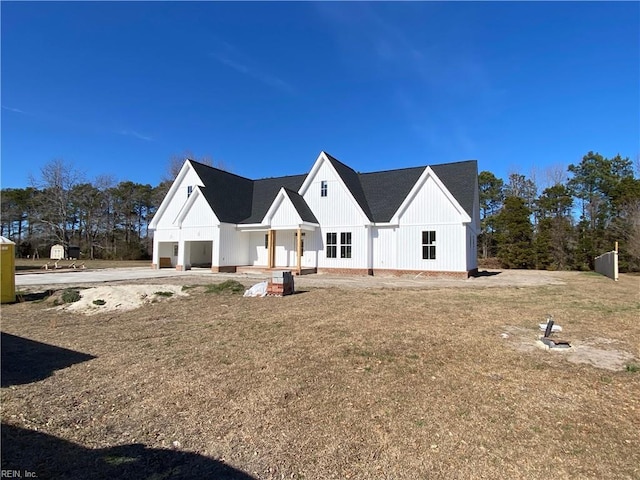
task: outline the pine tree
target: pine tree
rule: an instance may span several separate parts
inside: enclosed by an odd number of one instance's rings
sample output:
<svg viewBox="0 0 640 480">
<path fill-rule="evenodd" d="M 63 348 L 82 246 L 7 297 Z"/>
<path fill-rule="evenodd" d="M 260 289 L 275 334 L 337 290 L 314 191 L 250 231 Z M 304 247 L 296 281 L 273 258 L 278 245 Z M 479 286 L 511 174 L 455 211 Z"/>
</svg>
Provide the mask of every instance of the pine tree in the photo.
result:
<svg viewBox="0 0 640 480">
<path fill-rule="evenodd" d="M 532 243 L 533 237 L 533 229 L 530 219 L 531 211 L 526 205 L 524 199 L 515 196 L 511 196 L 505 199 L 503 208 L 496 221 L 498 242 L 498 257 L 504 267 L 509 268 L 530 268 L 534 266 L 534 251 Z"/>
</svg>

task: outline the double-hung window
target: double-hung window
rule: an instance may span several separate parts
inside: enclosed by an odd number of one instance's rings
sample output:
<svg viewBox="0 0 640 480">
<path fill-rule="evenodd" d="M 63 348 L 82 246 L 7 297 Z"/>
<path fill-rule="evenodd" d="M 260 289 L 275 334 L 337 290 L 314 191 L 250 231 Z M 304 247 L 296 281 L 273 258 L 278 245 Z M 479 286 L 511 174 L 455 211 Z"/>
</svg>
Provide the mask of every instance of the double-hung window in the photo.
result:
<svg viewBox="0 0 640 480">
<path fill-rule="evenodd" d="M 426 260 L 436 260 L 436 231 L 422 231 L 422 258 Z"/>
<path fill-rule="evenodd" d="M 351 258 L 352 250 L 352 236 L 351 232 L 343 232 L 339 235 L 341 235 L 341 249 L 340 258 Z"/>
<path fill-rule="evenodd" d="M 337 233 L 326 233 L 326 258 L 337 258 Z"/>
<path fill-rule="evenodd" d="M 321 197 L 327 197 L 328 189 L 327 182 L 326 180 L 322 180 L 320 184 L 320 189 Z"/>
</svg>

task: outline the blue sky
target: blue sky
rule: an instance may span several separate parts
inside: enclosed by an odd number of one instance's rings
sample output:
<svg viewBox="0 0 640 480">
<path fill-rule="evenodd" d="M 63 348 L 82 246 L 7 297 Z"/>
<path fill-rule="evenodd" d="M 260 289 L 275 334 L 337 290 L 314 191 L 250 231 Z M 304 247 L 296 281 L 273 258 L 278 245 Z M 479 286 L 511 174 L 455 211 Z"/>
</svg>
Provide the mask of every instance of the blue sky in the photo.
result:
<svg viewBox="0 0 640 480">
<path fill-rule="evenodd" d="M 117 179 L 156 185 L 165 173 L 169 158 L 187 151 L 222 162 L 229 171 L 252 178 L 306 173 L 323 149 L 362 173 L 477 158 L 480 167 L 506 179 L 511 171 L 529 175 L 533 169 L 542 183 L 545 170 L 568 166 L 591 150 L 636 159 L 640 153 L 640 2 L 406 2 L 402 3 L 288 2 L 157 2 L 2 2 L 1 6 L 1 121 L 2 187 L 24 187 L 46 162 L 60 157 L 84 172 L 88 180 L 105 173 Z"/>
</svg>

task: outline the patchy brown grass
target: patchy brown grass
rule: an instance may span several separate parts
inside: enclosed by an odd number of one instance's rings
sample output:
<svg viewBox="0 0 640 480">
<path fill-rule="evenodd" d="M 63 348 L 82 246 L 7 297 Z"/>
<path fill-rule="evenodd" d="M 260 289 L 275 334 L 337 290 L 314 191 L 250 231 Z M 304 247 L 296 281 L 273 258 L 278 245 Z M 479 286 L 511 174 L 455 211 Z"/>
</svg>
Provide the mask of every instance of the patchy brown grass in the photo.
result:
<svg viewBox="0 0 640 480">
<path fill-rule="evenodd" d="M 466 289 L 367 289 L 309 288 L 307 292 L 281 298 L 244 298 L 238 295 L 206 293 L 204 286 L 188 289 L 189 296 L 152 304 L 131 312 L 102 314 L 91 317 L 49 310 L 47 301 L 3 306 L 3 332 L 97 357 L 57 370 L 45 379 L 2 388 L 2 422 L 8 426 L 41 432 L 92 451 L 133 444 L 191 452 L 224 462 L 257 478 L 457 479 L 480 478 L 539 479 L 555 478 L 640 479 L 640 372 L 612 371 L 568 362 L 562 353 L 520 348 L 515 340 L 500 338 L 504 331 L 516 329 L 533 343 L 538 325 L 550 312 L 565 330 L 563 337 L 578 342 L 607 339 L 608 347 L 623 350 L 640 359 L 639 278 L 623 275 L 618 284 L 598 275 L 576 274 L 564 285 L 518 288 Z M 73 471 L 65 471 L 65 478 L 88 478 L 87 471 L 98 472 L 106 460 L 88 456 L 85 465 L 77 459 Z M 33 467 L 54 477 L 64 470 L 65 460 L 52 458 Z M 10 437 L 3 440 L 3 468 L 27 468 L 11 462 Z M 174 478 L 176 470 L 161 475 L 150 466 L 145 478 Z M 179 473 L 189 477 L 188 462 Z"/>
<path fill-rule="evenodd" d="M 77 267 L 82 265 L 86 268 L 96 269 L 111 268 L 151 267 L 151 260 L 98 260 L 83 259 L 79 260 L 61 260 L 57 262 L 61 270 L 68 270 L 74 261 Z M 55 261 L 47 258 L 33 259 L 16 258 L 15 263 L 16 271 L 20 271 L 41 270 L 48 263 L 51 270 Z"/>
</svg>

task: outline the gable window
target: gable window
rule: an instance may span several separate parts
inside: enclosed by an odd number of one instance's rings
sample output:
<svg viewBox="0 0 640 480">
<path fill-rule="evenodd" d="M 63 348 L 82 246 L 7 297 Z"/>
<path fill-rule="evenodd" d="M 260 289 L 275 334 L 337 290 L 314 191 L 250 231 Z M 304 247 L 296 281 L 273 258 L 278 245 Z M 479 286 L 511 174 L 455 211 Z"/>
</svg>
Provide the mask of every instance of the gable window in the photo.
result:
<svg viewBox="0 0 640 480">
<path fill-rule="evenodd" d="M 326 258 L 337 258 L 337 233 L 326 233 Z"/>
<path fill-rule="evenodd" d="M 187 198 L 189 198 L 193 191 L 193 186 L 189 185 L 188 187 L 187 185 Z"/>
<path fill-rule="evenodd" d="M 436 231 L 422 231 L 422 258 L 428 260 L 436 260 Z"/>
<path fill-rule="evenodd" d="M 352 236 L 351 232 L 341 232 L 341 258 L 351 258 L 352 250 Z"/>
<path fill-rule="evenodd" d="M 320 189 L 321 197 L 327 197 L 328 188 L 326 180 L 322 180 L 320 184 Z"/>
</svg>

